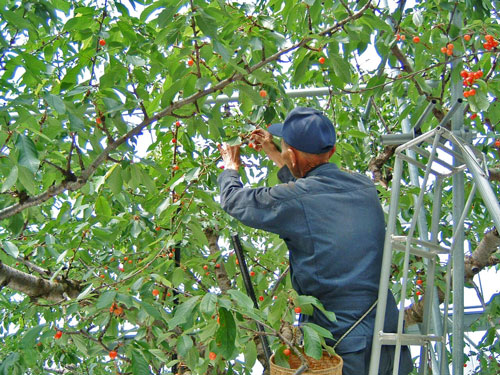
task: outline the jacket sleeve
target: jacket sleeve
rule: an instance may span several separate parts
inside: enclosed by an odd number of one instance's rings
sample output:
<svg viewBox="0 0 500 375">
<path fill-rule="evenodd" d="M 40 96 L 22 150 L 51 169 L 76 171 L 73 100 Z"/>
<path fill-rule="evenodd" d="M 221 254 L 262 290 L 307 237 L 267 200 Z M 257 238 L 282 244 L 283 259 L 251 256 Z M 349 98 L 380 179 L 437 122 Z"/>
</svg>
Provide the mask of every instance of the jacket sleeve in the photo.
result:
<svg viewBox="0 0 500 375">
<path fill-rule="evenodd" d="M 292 197 L 292 187 L 287 185 L 278 185 L 274 187 L 248 188 L 244 188 L 241 182 L 238 172 L 234 170 L 225 170 L 219 175 L 218 180 L 220 191 L 220 202 L 223 209 L 230 215 L 234 217 L 246 225 L 251 227 L 264 230 L 282 235 L 286 235 L 287 229 L 283 227 L 283 222 L 284 218 L 289 217 L 297 207 L 294 207 L 295 201 Z"/>
</svg>

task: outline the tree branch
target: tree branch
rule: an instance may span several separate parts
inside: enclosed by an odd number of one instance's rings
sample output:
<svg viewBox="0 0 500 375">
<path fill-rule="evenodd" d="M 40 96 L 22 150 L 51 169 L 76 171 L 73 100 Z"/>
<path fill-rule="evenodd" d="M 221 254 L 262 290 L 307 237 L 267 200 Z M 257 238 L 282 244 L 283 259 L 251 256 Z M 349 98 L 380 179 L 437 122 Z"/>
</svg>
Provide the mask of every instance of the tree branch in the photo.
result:
<svg viewBox="0 0 500 375">
<path fill-rule="evenodd" d="M 74 281 L 62 280 L 50 281 L 18 270 L 4 264 L 0 260 L 0 285 L 9 287 L 9 288 L 27 295 L 33 298 L 43 298 L 50 301 L 57 302 L 62 302 L 68 298 L 75 298 L 80 294 L 81 290 L 79 283 Z"/>
</svg>

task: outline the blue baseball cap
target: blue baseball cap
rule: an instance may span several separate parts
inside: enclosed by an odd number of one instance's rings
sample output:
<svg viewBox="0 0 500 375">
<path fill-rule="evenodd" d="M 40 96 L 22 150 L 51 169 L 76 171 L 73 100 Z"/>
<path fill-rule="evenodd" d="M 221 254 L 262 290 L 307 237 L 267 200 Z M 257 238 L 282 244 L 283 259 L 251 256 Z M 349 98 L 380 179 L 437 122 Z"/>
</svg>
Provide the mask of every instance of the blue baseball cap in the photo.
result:
<svg viewBox="0 0 500 375">
<path fill-rule="evenodd" d="M 272 124 L 268 129 L 271 134 L 283 138 L 287 144 L 303 152 L 314 154 L 321 154 L 329 151 L 334 147 L 336 140 L 336 135 L 333 123 L 320 111 L 316 109 L 307 107 L 297 107 L 288 114 L 283 123 Z"/>
</svg>

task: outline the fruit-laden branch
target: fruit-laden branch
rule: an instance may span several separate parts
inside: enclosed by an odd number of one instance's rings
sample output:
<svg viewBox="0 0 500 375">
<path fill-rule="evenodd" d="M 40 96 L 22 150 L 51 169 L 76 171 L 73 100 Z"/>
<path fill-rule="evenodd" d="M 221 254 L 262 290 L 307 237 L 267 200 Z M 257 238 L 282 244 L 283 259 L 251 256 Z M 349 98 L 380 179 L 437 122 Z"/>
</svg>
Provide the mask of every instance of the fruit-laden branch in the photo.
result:
<svg viewBox="0 0 500 375">
<path fill-rule="evenodd" d="M 211 94 L 221 91 L 227 86 L 237 81 L 241 81 L 246 77 L 241 73 L 235 73 L 229 77 L 206 89 L 200 91 L 186 98 L 173 103 L 150 118 L 146 118 L 138 125 L 121 137 L 110 143 L 82 173 L 74 182 L 64 180 L 61 184 L 52 186 L 42 193 L 36 196 L 30 197 L 23 201 L 0 210 L 0 220 L 5 219 L 17 214 L 30 207 L 37 206 L 67 190 L 72 191 L 76 191 L 86 184 L 88 180 L 102 163 L 106 161 L 111 153 L 128 140 L 140 134 L 144 128 L 166 116 L 173 116 L 175 111 L 187 105 L 196 103 L 200 99 Z M 246 69 L 248 75 L 272 62 L 277 60 L 282 56 L 302 47 L 313 38 L 307 37 L 288 47 L 281 50 Z M 369 1 L 361 10 L 342 20 L 333 26 L 320 33 L 320 35 L 330 35 L 335 32 L 342 29 L 345 24 L 362 16 L 371 6 Z"/>
<path fill-rule="evenodd" d="M 78 282 L 67 280 L 50 281 L 18 270 L 4 264 L 0 260 L 0 287 L 7 287 L 18 292 L 23 293 L 33 298 L 43 298 L 49 301 L 58 303 L 68 299 L 69 298 L 76 298 L 82 290 Z"/>
<path fill-rule="evenodd" d="M 464 275 L 465 281 L 471 283 L 474 276 L 485 268 L 495 264 L 495 260 L 492 259 L 492 255 L 497 251 L 500 244 L 500 237 L 498 231 L 494 229 L 485 233 L 483 238 L 478 245 L 473 253 L 465 258 L 465 268 Z M 425 296 L 405 309 L 405 321 L 407 326 L 410 326 L 414 324 L 422 323 L 424 307 L 424 302 Z M 439 303 L 444 302 L 444 293 L 438 288 L 438 295 Z"/>
</svg>

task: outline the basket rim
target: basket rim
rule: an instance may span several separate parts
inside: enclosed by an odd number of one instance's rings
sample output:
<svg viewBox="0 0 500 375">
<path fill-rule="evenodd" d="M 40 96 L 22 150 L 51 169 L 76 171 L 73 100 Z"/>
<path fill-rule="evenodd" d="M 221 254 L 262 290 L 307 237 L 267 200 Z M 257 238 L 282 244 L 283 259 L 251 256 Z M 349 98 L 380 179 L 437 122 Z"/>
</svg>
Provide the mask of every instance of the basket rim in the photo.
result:
<svg viewBox="0 0 500 375">
<path fill-rule="evenodd" d="M 310 368 L 303 374 L 316 374 L 320 375 L 323 374 L 327 375 L 329 371 L 336 370 L 342 370 L 343 364 L 343 360 L 341 356 L 337 353 L 333 354 L 328 353 L 327 351 L 323 351 L 322 359 L 326 355 L 333 358 L 337 359 L 338 361 L 334 366 L 320 369 L 314 369 Z M 274 352 L 270 358 L 270 367 L 280 372 L 278 375 L 284 374 L 288 375 L 290 374 L 294 374 L 298 368 L 286 368 L 278 365 L 274 362 L 275 354 Z M 297 357 L 294 353 L 293 355 Z"/>
</svg>

